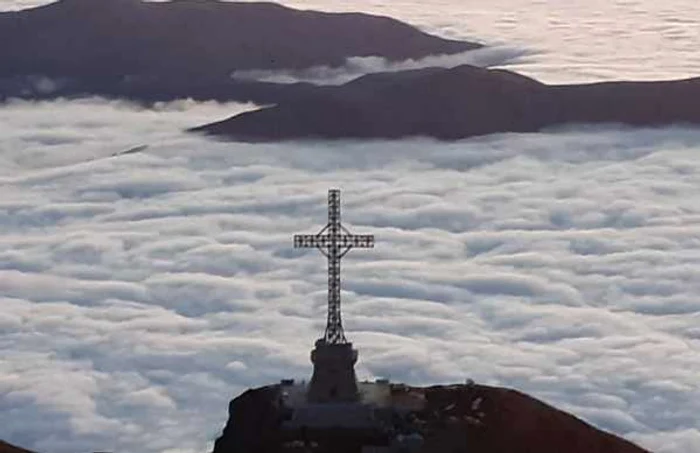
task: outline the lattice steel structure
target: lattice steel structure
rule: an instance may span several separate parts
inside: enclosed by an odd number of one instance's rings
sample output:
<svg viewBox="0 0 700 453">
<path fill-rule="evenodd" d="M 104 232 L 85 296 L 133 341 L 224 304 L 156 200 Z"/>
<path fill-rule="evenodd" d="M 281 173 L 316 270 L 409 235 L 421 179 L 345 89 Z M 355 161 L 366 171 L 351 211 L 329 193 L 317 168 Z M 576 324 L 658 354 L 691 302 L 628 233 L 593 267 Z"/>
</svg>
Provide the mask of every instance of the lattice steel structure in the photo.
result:
<svg viewBox="0 0 700 453">
<path fill-rule="evenodd" d="M 341 315 L 341 259 L 353 248 L 374 248 L 374 235 L 355 235 L 349 232 L 341 223 L 340 189 L 331 189 L 328 193 L 328 223 L 320 232 L 314 235 L 294 235 L 294 248 L 317 248 L 327 257 L 328 265 L 328 305 L 327 324 L 323 340 L 328 344 L 347 344 L 343 329 Z"/>
</svg>

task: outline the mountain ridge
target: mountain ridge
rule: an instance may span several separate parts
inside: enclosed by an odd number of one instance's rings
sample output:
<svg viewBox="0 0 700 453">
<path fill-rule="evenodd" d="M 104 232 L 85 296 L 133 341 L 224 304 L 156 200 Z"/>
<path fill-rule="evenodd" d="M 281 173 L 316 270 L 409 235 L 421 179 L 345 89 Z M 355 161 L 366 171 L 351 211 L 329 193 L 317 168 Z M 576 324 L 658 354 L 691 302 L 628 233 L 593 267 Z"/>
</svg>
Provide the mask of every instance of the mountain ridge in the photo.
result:
<svg viewBox="0 0 700 453">
<path fill-rule="evenodd" d="M 226 2 L 218 0 L 181 0 L 166 2 L 145 2 L 141 0 L 60 0 L 53 3 L 25 10 L 0 13 L 0 42 L 12 44 L 0 47 L 0 98 L 19 97 L 31 99 L 61 96 L 101 95 L 147 101 L 187 97 L 246 101 L 265 88 L 281 91 L 271 86 L 233 80 L 232 75 L 235 71 L 258 70 L 301 70 L 319 66 L 340 67 L 351 57 L 380 57 L 390 61 L 417 59 L 437 54 L 454 54 L 483 47 L 476 43 L 446 39 L 426 33 L 410 25 L 392 18 L 362 13 L 335 13 L 296 9 L 270 2 Z M 39 77 L 53 82 L 50 89 L 37 89 L 35 81 Z"/>
<path fill-rule="evenodd" d="M 408 137 L 430 137 L 442 140 L 455 140 L 494 133 L 517 132 L 536 132 L 549 127 L 571 124 L 619 123 L 635 126 L 659 126 L 684 123 L 700 125 L 700 105 L 693 100 L 700 99 L 700 78 L 650 82 L 620 81 L 573 85 L 549 85 L 511 71 L 462 65 L 452 68 L 429 68 L 401 72 L 370 74 L 340 86 L 324 87 L 284 100 L 273 106 L 240 114 L 224 120 L 197 127 L 190 130 L 239 141 L 276 141 L 306 139 L 396 139 Z"/>
</svg>

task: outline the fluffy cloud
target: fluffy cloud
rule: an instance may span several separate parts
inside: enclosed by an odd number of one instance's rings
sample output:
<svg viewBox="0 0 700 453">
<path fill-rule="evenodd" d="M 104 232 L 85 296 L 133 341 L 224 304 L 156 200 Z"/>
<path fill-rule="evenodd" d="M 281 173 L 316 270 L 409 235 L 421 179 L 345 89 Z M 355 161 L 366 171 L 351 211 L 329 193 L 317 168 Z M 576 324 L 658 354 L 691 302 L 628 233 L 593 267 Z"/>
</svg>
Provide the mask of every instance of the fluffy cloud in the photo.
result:
<svg viewBox="0 0 700 453">
<path fill-rule="evenodd" d="M 643 80 L 697 76 L 700 71 L 700 55 L 695 51 L 700 45 L 700 35 L 696 32 L 700 15 L 700 4 L 693 0 L 673 0 L 669 2 L 650 0 L 616 3 L 600 0 L 585 3 L 571 2 L 552 3 L 529 0 L 496 0 L 488 2 L 481 0 L 397 0 L 389 2 L 366 0 L 351 3 L 343 0 L 285 0 L 281 2 L 294 7 L 335 11 L 361 11 L 391 16 L 416 25 L 427 31 L 451 38 L 475 40 L 521 48 L 525 47 L 539 54 L 537 59 L 523 59 L 508 67 L 552 83 L 566 83 L 627 78 Z"/>
<path fill-rule="evenodd" d="M 215 142 L 181 133 L 181 128 L 251 106 L 188 103 L 164 104 L 157 113 L 118 102 L 87 100 L 51 103 L 14 103 L 0 109 L 5 139 L 0 146 L 0 291 L 1 297 L 0 436 L 47 453 L 82 450 L 201 451 L 211 445 L 226 420 L 226 401 L 248 387 L 310 374 L 309 348 L 323 329 L 326 291 L 325 260 L 317 253 L 292 249 L 292 234 L 317 231 L 325 221 L 327 188 L 343 188 L 344 221 L 352 231 L 377 235 L 376 249 L 351 251 L 344 263 L 344 313 L 348 335 L 360 350 L 359 375 L 364 378 L 384 376 L 414 384 L 460 382 L 469 376 L 481 382 L 519 388 L 661 453 L 684 453 L 700 447 L 700 386 L 698 274 L 698 153 L 700 132 L 681 128 L 651 129 L 581 128 L 526 135 L 506 134 L 449 144 L 430 141 L 305 143 L 255 145 Z M 109 158 L 114 152 L 141 144 L 150 146 L 140 153 Z M 64 137 L 47 145 L 46 136 Z"/>
<path fill-rule="evenodd" d="M 524 61 L 532 52 L 525 49 L 501 45 L 487 47 L 452 55 L 437 55 L 415 60 L 406 60 L 399 62 L 391 62 L 379 57 L 354 57 L 347 59 L 344 66 L 336 68 L 325 66 L 320 66 L 297 71 L 250 70 L 233 72 L 230 77 L 245 80 L 255 80 L 276 83 L 294 83 L 302 81 L 322 85 L 339 85 L 366 74 L 378 72 L 394 72 L 429 67 L 453 67 L 466 64 L 482 67 L 508 66 Z"/>
</svg>

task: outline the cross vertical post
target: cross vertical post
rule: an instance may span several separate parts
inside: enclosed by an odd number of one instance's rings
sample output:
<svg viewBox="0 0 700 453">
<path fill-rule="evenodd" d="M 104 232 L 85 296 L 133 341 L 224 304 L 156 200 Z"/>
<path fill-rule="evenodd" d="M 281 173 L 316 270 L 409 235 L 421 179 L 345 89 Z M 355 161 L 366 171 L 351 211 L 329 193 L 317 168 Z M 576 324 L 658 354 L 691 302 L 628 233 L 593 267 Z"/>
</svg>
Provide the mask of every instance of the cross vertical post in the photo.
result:
<svg viewBox="0 0 700 453">
<path fill-rule="evenodd" d="M 328 263 L 328 312 L 327 327 L 325 337 L 329 343 L 347 343 L 342 325 L 340 305 L 341 299 L 340 288 L 341 284 L 340 269 L 340 245 L 338 242 L 340 234 L 340 222 L 341 218 L 340 205 L 340 192 L 337 190 L 329 190 L 328 197 L 328 232 L 331 243 L 329 244 L 327 257 Z"/>
</svg>

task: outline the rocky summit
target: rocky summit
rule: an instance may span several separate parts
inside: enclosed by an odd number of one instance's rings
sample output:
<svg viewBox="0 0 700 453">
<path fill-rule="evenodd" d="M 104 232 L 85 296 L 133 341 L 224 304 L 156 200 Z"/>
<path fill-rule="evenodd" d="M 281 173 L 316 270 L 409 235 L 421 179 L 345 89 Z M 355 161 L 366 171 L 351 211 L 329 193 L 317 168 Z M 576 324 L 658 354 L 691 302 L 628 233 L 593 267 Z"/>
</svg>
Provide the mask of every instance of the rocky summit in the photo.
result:
<svg viewBox="0 0 700 453">
<path fill-rule="evenodd" d="M 636 445 L 621 438 L 598 429 L 575 417 L 518 391 L 469 383 L 463 385 L 439 386 L 420 388 L 397 384 L 390 384 L 390 414 L 381 415 L 381 404 L 374 414 L 381 428 L 372 432 L 365 430 L 338 430 L 323 437 L 309 429 L 296 437 L 284 429 L 286 421 L 296 416 L 284 410 L 284 405 L 278 402 L 285 386 L 269 386 L 248 391 L 231 401 L 229 408 L 229 418 L 222 435 L 216 440 L 214 453 L 266 453 L 293 452 L 342 453 L 411 451 L 427 453 L 650 453 Z M 416 444 L 411 444 L 411 439 L 420 439 Z"/>
<path fill-rule="evenodd" d="M 384 452 L 441 453 L 651 453 L 626 440 L 597 428 L 569 414 L 516 390 L 468 383 L 461 385 L 416 387 L 399 384 L 388 384 L 388 400 L 381 402 L 371 412 L 379 429 L 346 429 L 326 430 L 324 437 L 310 429 L 301 436 L 283 428 L 289 419 L 301 418 L 286 410 L 280 399 L 286 397 L 286 384 L 274 385 L 248 390 L 229 403 L 229 417 L 222 434 L 215 442 L 213 453 L 380 453 Z M 7 443 L 0 441 L 0 453 L 34 453 Z"/>
</svg>

